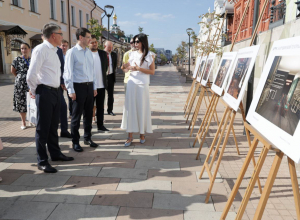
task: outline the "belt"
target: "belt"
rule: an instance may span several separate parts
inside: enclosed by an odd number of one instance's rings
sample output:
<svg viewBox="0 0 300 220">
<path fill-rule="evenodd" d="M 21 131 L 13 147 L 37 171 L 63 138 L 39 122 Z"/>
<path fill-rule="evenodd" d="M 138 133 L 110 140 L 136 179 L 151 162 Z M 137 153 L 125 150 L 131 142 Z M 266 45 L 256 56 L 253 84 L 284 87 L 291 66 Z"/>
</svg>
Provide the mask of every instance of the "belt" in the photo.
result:
<svg viewBox="0 0 300 220">
<path fill-rule="evenodd" d="M 41 84 L 41 86 L 46 88 L 52 90 L 58 91 L 60 87 L 55 88 L 53 87 L 48 86 L 43 84 Z"/>
<path fill-rule="evenodd" d="M 74 83 L 76 84 L 80 84 L 89 85 L 94 83 L 92 82 L 81 82 L 79 83 Z"/>
</svg>

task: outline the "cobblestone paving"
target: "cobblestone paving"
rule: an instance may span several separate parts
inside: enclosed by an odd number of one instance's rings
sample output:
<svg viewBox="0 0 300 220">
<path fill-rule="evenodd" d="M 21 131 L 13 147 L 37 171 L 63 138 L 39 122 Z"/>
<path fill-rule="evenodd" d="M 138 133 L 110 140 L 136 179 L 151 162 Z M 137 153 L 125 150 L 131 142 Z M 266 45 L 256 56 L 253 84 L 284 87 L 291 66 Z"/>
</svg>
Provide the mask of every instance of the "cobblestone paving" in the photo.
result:
<svg viewBox="0 0 300 220">
<path fill-rule="evenodd" d="M 201 159 L 196 162 L 195 158 L 198 148 L 190 148 L 195 137 L 189 137 L 189 132 L 183 116 L 183 106 L 186 99 L 190 84 L 184 83 L 184 79 L 176 71 L 174 67 L 168 66 L 158 67 L 155 77 L 151 77 L 150 91 L 153 129 L 155 133 L 146 135 L 146 143 L 141 145 L 136 134 L 132 147 L 126 148 L 122 147 L 127 136 L 120 128 L 124 98 L 123 83 L 117 83 L 115 88 L 115 117 L 105 115 L 106 125 L 112 132 L 105 134 L 98 134 L 93 124 L 93 140 L 101 146 L 97 148 L 84 147 L 84 152 L 78 154 L 72 150 L 70 139 L 60 138 L 60 145 L 64 154 L 75 157 L 73 162 L 49 162 L 60 171 L 55 174 L 45 174 L 37 170 L 34 139 L 35 128 L 33 127 L 21 131 L 19 115 L 12 111 L 13 84 L 0 84 L 0 136 L 4 144 L 4 149 L 0 153 L 0 176 L 4 179 L 0 184 L 0 219 L 35 219 L 39 220 L 80 219 L 179 219 L 193 220 L 204 219 L 219 219 L 243 162 L 248 151 L 247 139 L 243 134 L 242 120 L 239 113 L 235 122 L 235 128 L 241 155 L 237 155 L 233 139 L 230 137 L 219 171 L 218 178 L 214 186 L 209 203 L 205 205 L 204 200 L 209 184 L 206 178 L 198 182 L 197 177 L 217 127 L 213 121 L 205 146 L 201 152 Z M 295 209 L 286 157 L 284 158 L 264 213 L 263 219 L 296 219 Z M 234 219 L 254 167 L 251 164 L 229 214 L 227 219 Z M 245 213 L 243 219 L 252 219 L 260 197 L 257 187 L 255 187 Z M 274 157 L 272 151 L 266 160 L 260 176 L 262 185 L 264 185 Z M 220 119 L 224 110 L 224 106 L 220 103 L 217 110 Z M 205 112 L 202 108 L 194 133 L 198 130 L 201 118 Z M 255 153 L 257 161 L 261 147 Z"/>
</svg>

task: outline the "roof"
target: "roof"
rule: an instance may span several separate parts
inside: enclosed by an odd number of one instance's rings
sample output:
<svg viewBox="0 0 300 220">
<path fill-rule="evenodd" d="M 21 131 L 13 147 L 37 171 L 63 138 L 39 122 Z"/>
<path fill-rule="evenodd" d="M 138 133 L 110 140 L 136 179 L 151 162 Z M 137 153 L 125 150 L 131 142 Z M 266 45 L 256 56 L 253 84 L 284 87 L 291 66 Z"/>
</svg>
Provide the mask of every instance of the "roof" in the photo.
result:
<svg viewBox="0 0 300 220">
<path fill-rule="evenodd" d="M 41 35 L 43 34 L 36 34 L 33 36 L 29 38 L 32 40 L 42 40 Z"/>
<path fill-rule="evenodd" d="M 20 26 L 16 25 L 3 25 L 1 26 L 0 27 L 0 31 L 2 31 L 6 33 L 6 35 L 27 35 L 27 31 L 26 33 Z"/>
<path fill-rule="evenodd" d="M 123 42 L 118 39 L 111 34 L 109 32 L 109 40 L 116 43 L 123 44 Z M 104 30 L 102 32 L 102 38 L 103 38 L 107 39 L 108 37 L 108 31 Z"/>
</svg>

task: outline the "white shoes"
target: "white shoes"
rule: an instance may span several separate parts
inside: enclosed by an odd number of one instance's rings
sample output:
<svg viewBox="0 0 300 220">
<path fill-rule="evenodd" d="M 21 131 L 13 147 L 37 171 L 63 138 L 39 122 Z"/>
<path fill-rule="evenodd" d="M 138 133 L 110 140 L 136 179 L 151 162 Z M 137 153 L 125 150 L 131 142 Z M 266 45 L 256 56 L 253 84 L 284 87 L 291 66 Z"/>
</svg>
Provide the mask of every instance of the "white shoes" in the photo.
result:
<svg viewBox="0 0 300 220">
<path fill-rule="evenodd" d="M 21 130 L 25 130 L 27 127 L 22 125 L 21 128 Z"/>
</svg>

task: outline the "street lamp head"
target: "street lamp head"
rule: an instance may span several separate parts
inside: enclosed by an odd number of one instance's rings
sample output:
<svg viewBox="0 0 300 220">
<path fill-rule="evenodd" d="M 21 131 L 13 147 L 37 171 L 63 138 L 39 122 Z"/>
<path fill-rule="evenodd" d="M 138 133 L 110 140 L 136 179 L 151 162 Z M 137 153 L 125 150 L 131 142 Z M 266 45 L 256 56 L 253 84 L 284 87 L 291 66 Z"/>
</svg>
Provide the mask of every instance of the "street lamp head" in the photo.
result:
<svg viewBox="0 0 300 220">
<path fill-rule="evenodd" d="M 193 29 L 189 28 L 187 29 L 186 30 L 187 33 L 190 37 L 191 33 L 192 35 Z"/>
<path fill-rule="evenodd" d="M 105 5 L 104 10 L 107 17 L 111 17 L 112 13 L 113 15 L 114 7 L 110 5 L 109 5 Z"/>
</svg>

